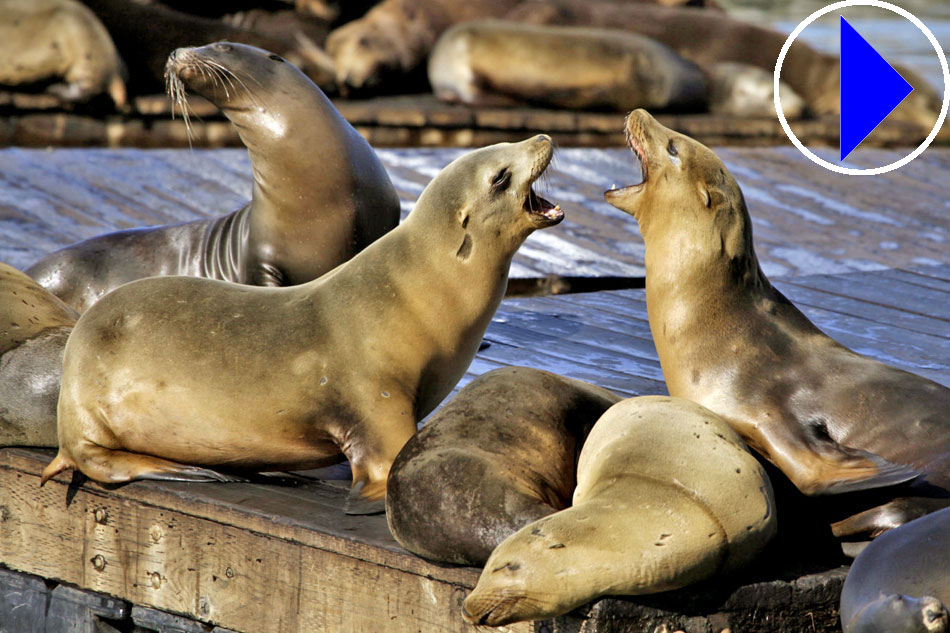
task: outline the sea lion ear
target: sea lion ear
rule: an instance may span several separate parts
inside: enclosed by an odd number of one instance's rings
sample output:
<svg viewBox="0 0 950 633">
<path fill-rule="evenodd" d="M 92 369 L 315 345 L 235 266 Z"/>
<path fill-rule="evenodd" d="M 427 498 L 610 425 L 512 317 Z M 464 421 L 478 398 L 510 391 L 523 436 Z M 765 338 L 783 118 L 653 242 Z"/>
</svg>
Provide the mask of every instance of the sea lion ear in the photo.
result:
<svg viewBox="0 0 950 633">
<path fill-rule="evenodd" d="M 469 208 L 466 206 L 459 210 L 457 215 L 457 219 L 460 225 L 463 229 L 467 227 L 470 218 L 469 215 Z"/>
<path fill-rule="evenodd" d="M 704 204 L 708 208 L 712 207 L 712 197 L 708 187 L 705 183 L 701 183 L 698 185 L 698 189 Z"/>
</svg>

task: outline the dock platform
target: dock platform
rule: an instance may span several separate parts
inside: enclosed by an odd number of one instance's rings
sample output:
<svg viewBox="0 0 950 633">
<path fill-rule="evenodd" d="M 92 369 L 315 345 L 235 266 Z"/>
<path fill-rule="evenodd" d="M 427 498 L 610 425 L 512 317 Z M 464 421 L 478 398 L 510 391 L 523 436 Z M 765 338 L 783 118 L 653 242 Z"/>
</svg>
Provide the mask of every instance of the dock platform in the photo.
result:
<svg viewBox="0 0 950 633">
<path fill-rule="evenodd" d="M 111 489 L 62 474 L 40 489 L 39 474 L 54 452 L 9 447 L 0 451 L 0 632 L 23 633 L 13 619 L 70 605 L 98 628 L 61 630 L 82 633 L 125 631 L 248 633 L 476 631 L 459 616 L 459 605 L 475 583 L 480 570 L 429 563 L 406 552 L 392 539 L 383 516 L 354 517 L 341 512 L 349 480 L 345 467 L 258 478 L 241 484 L 190 484 L 139 482 Z M 757 253 L 776 286 L 832 337 L 854 350 L 950 386 L 950 202 L 946 182 L 950 150 L 932 150 L 904 169 L 876 179 L 835 178 L 807 162 L 791 148 L 718 150 L 743 187 L 755 224 Z M 38 150 L 0 149 L 0 260 L 23 266 L 55 247 L 115 228 L 185 220 L 237 209 L 250 191 L 246 154 L 237 150 Z M 553 621 L 517 624 L 499 630 L 520 632 L 749 633 L 781 631 L 838 632 L 837 605 L 847 561 L 829 550 L 795 561 L 783 553 L 781 542 L 741 575 L 667 594 L 640 598 L 606 598 Z M 493 368 L 514 365 L 531 366 L 590 381 L 629 396 L 665 393 L 663 376 L 650 335 L 643 289 L 506 298 L 484 336 L 489 345 L 479 353 L 460 385 Z M 561 150 L 543 195 L 562 204 L 568 216 L 554 239 L 529 241 L 516 263 L 521 279 L 566 274 L 594 279 L 620 277 L 634 284 L 642 276 L 643 246 L 634 221 L 603 203 L 600 193 L 611 184 L 629 184 L 634 162 L 624 150 Z M 380 152 L 407 210 L 427 180 L 456 154 L 455 150 L 385 150 Z M 888 152 L 881 155 L 858 154 L 858 161 L 887 158 Z"/>
</svg>

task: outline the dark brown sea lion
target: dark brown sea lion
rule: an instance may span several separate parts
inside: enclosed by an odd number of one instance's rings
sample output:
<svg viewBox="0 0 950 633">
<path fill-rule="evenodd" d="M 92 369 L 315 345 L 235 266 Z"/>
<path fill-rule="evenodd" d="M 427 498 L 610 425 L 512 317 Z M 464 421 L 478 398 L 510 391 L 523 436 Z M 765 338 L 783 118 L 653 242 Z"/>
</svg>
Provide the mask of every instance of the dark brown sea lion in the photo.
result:
<svg viewBox="0 0 950 633">
<path fill-rule="evenodd" d="M 195 14 L 207 7 L 204 3 L 190 3 L 187 13 L 159 2 L 140 2 L 129 0 L 82 0 L 97 16 L 109 31 L 129 70 L 129 90 L 131 94 L 152 94 L 160 90 L 164 84 L 164 68 L 169 53 L 177 48 L 193 46 L 203 42 L 227 41 L 245 44 L 268 50 L 280 55 L 298 67 L 314 81 L 326 89 L 333 86 L 332 60 L 328 66 L 328 58 L 318 47 L 322 45 L 324 38 L 313 39 L 316 35 L 311 28 L 293 29 L 279 36 L 269 30 L 262 31 L 229 24 L 222 20 Z"/>
<path fill-rule="evenodd" d="M 193 49 L 177 49 L 168 59 L 168 75 L 174 96 L 183 101 L 185 88 L 206 98 L 222 109 L 237 129 L 250 155 L 254 183 L 251 201 L 241 209 L 226 216 L 169 226 L 127 230 L 93 238 L 53 253 L 27 269 L 28 274 L 81 313 L 109 291 L 132 280 L 155 275 L 186 275 L 268 286 L 286 286 L 311 281 L 345 261 L 397 225 L 399 218 L 399 199 L 384 168 L 368 143 L 347 123 L 319 88 L 296 68 L 274 53 L 241 44 L 221 42 Z"/>
<path fill-rule="evenodd" d="M 57 445 L 56 412 L 62 369 L 63 351 L 69 334 L 79 315 L 25 274 L 5 264 L 0 264 L 0 446 L 18 445 L 52 447 Z"/>
<path fill-rule="evenodd" d="M 881 487 L 907 481 L 920 474 L 914 486 L 938 496 L 950 491 L 950 388 L 849 351 L 824 334 L 771 285 L 760 269 L 753 247 L 751 221 L 739 186 L 718 157 L 701 143 L 661 126 L 646 112 L 638 109 L 627 118 L 626 132 L 631 146 L 641 163 L 643 183 L 605 193 L 608 203 L 635 216 L 646 244 L 646 296 L 650 325 L 670 394 L 697 401 L 725 418 L 755 448 L 775 464 L 806 494 L 827 494 Z M 901 491 L 901 496 L 914 496 L 914 491 Z M 895 517 L 881 509 L 889 522 Z"/>
<path fill-rule="evenodd" d="M 612 406 L 594 425 L 581 451 L 577 467 L 577 483 L 571 507 L 527 525 L 498 545 L 487 562 L 476 586 L 462 606 L 463 617 L 471 623 L 498 626 L 513 622 L 553 618 L 604 595 L 643 595 L 681 588 L 740 568 L 755 559 L 775 533 L 777 525 L 773 493 L 764 469 L 723 419 L 698 404 L 678 398 L 647 396 L 624 400 Z"/>
<path fill-rule="evenodd" d="M 407 220 L 332 272 L 306 284 L 285 288 L 261 288 L 193 277 L 154 277 L 127 284 L 108 294 L 81 317 L 67 343 L 58 412 L 59 454 L 44 472 L 44 481 L 66 468 L 77 468 L 96 481 L 117 483 L 139 478 L 212 481 L 221 475 L 198 466 L 264 470 L 289 470 L 314 467 L 348 458 L 354 475 L 350 510 L 363 510 L 367 501 L 381 509 L 390 465 L 422 419 L 448 394 L 467 369 L 505 292 L 511 257 L 532 231 L 559 223 L 563 212 L 535 195 L 530 186 L 544 172 L 554 153 L 550 137 L 538 136 L 516 144 L 504 143 L 465 154 L 451 163 L 427 186 Z"/>
<path fill-rule="evenodd" d="M 439 410 L 399 453 L 390 472 L 386 495 L 387 519 L 392 534 L 406 549 L 425 558 L 458 564 L 483 565 L 498 544 L 526 524 L 569 506 L 575 485 L 576 462 L 585 437 L 598 418 L 621 397 L 593 385 L 535 369 L 516 367 L 495 370 L 475 379 Z"/>
<path fill-rule="evenodd" d="M 118 108 L 125 108 L 127 101 L 125 83 L 122 76 L 123 66 L 109 33 L 92 11 L 75 0 L 0 0 L 0 84 L 15 86 L 47 80 L 61 79 L 63 83 L 53 83 L 46 90 L 66 101 L 84 101 L 106 91 Z"/>
<path fill-rule="evenodd" d="M 635 107 L 666 109 L 702 109 L 706 101 L 707 83 L 702 71 L 664 45 L 646 37 L 613 29 L 522 24 L 504 20 L 478 20 L 455 25 L 442 34 L 433 50 L 428 63 L 429 81 L 440 100 L 472 105 L 525 104 L 585 110 L 604 109 L 626 112 Z"/>
<path fill-rule="evenodd" d="M 908 523 L 885 534 L 868 545 L 852 564 L 842 591 L 840 611 L 844 633 L 945 633 L 950 630 L 950 614 L 947 607 L 950 603 L 950 507 Z"/>
</svg>

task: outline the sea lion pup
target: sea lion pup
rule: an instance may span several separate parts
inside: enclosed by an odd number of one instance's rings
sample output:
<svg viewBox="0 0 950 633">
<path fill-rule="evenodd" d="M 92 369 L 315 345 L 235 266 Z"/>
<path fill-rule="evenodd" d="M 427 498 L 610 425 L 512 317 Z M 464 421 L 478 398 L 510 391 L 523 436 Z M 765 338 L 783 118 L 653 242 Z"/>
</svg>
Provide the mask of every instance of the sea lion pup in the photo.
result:
<svg viewBox="0 0 950 633">
<path fill-rule="evenodd" d="M 687 400 L 657 396 L 629 398 L 613 406 L 595 423 L 581 451 L 577 469 L 577 483 L 571 507 L 531 523 L 501 543 L 488 560 L 476 586 L 462 605 L 463 618 L 473 623 L 498 626 L 518 621 L 553 618 L 604 595 L 640 595 L 677 589 L 740 568 L 761 552 L 776 530 L 773 493 L 765 471 L 727 423 L 707 409 Z"/>
<path fill-rule="evenodd" d="M 483 565 L 497 544 L 525 525 L 568 506 L 575 486 L 575 466 L 582 443 L 595 421 L 621 397 L 599 387 L 539 370 L 514 367 L 495 370 L 476 378 L 435 414 L 418 433 L 411 438 L 395 460 L 388 479 L 385 513 L 393 536 L 406 549 L 425 558 L 458 564 Z"/>
<path fill-rule="evenodd" d="M 841 598 L 840 611 L 844 633 L 944 633 L 950 630 L 950 615 L 946 605 L 950 605 L 950 509 L 943 509 L 890 531 L 874 541 L 856 558 L 846 578 Z"/>
<path fill-rule="evenodd" d="M 573 109 L 603 109 L 626 111 L 636 107 L 668 109 L 699 109 L 705 105 L 707 86 L 702 71 L 664 45 L 645 37 L 612 29 L 533 25 L 500 20 L 479 20 L 455 25 L 440 37 L 429 59 L 429 79 L 438 98 L 444 101 L 481 105 L 529 103 Z"/>
<path fill-rule="evenodd" d="M 505 292 L 511 257 L 532 231 L 560 223 L 564 214 L 530 189 L 554 155 L 551 138 L 540 135 L 516 144 L 504 143 L 468 153 L 452 162 L 427 186 L 407 220 L 346 263 L 314 282 L 287 288 L 260 288 L 191 277 L 155 277 L 130 283 L 111 292 L 81 317 L 67 343 L 58 413 L 60 452 L 44 472 L 44 481 L 64 469 L 75 467 L 99 482 L 119 483 L 136 479 L 215 480 L 219 474 L 200 466 L 272 471 L 312 468 L 348 458 L 353 472 L 352 510 L 363 510 L 358 501 L 377 501 L 381 511 L 390 464 L 421 420 L 448 394 L 467 369 Z"/>
<path fill-rule="evenodd" d="M 215 103 L 236 127 L 249 153 L 254 180 L 251 202 L 227 216 L 167 226 L 127 230 L 96 237 L 55 252 L 27 269 L 28 274 L 81 313 L 109 291 L 131 280 L 158 275 L 188 275 L 262 286 L 293 286 L 316 278 L 348 259 L 394 227 L 399 221 L 399 199 L 385 170 L 372 148 L 343 118 L 319 88 L 294 66 L 268 51 L 241 44 L 220 42 L 197 48 L 178 49 L 169 56 L 167 68 L 170 94 L 183 109 L 186 89 Z"/>
<path fill-rule="evenodd" d="M 0 263 L 0 446 L 18 445 L 52 447 L 57 446 L 56 411 L 62 368 L 62 357 L 67 338 L 79 315 L 25 274 L 8 265 Z"/>
<path fill-rule="evenodd" d="M 628 115 L 626 130 L 630 146 L 641 163 L 642 183 L 606 192 L 607 202 L 637 218 L 645 243 L 646 297 L 650 326 L 670 394 L 700 403 L 725 418 L 752 446 L 777 465 L 804 494 L 835 493 L 887 486 L 914 479 L 916 469 L 923 475 L 918 483 L 947 491 L 950 485 L 950 388 L 849 351 L 824 334 L 767 281 L 758 264 L 753 246 L 751 221 L 739 186 L 717 156 L 702 144 L 659 125 L 647 112 L 639 110 Z"/>
<path fill-rule="evenodd" d="M 125 108 L 127 104 L 126 87 L 122 76 L 123 66 L 109 33 L 93 12 L 75 0 L 0 0 L 0 79 L 0 84 L 12 86 L 59 78 L 64 82 L 51 84 L 46 90 L 66 102 L 85 101 L 103 92 L 107 92 L 117 108 Z"/>
</svg>

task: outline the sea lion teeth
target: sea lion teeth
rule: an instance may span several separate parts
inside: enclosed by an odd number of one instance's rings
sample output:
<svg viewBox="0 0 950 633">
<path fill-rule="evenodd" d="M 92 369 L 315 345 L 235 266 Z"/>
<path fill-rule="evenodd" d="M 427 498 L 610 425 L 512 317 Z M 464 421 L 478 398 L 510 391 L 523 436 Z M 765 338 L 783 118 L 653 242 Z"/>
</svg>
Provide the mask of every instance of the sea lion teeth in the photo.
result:
<svg viewBox="0 0 950 633">
<path fill-rule="evenodd" d="M 751 220 L 739 185 L 716 154 L 695 140 L 659 125 L 646 111 L 636 110 L 627 119 L 626 130 L 632 146 L 644 155 L 643 165 L 655 174 L 635 192 L 607 192 L 607 201 L 636 217 L 645 243 L 646 295 L 651 330 L 670 394 L 699 402 L 725 418 L 744 438 L 778 466 L 805 494 L 830 494 L 894 486 L 921 477 L 909 490 L 879 491 L 875 505 L 898 496 L 923 512 L 932 511 L 934 504 L 950 504 L 950 458 L 946 448 L 950 443 L 950 388 L 852 352 L 825 335 L 769 283 L 758 264 L 753 245 Z M 878 515 L 850 523 L 872 533 L 892 527 L 914 513 L 906 508 L 899 516 L 884 507 Z M 679 165 L 655 158 L 666 154 L 680 158 Z M 842 536 L 849 522 L 838 523 Z"/>
<path fill-rule="evenodd" d="M 531 233 L 555 222 L 523 213 L 521 197 L 550 162 L 554 147 L 550 137 L 540 135 L 519 143 L 504 143 L 467 153 L 446 166 L 424 190 L 407 220 L 326 276 L 288 288 L 261 288 L 192 277 L 153 277 L 126 284 L 109 293 L 81 316 L 66 345 L 59 405 L 59 454 L 44 471 L 43 481 L 68 468 L 77 468 L 96 481 L 116 483 L 135 479 L 216 480 L 215 466 L 251 470 L 297 470 L 349 459 L 354 478 L 348 510 L 361 513 L 381 511 L 390 465 L 422 419 L 432 411 L 465 373 L 505 292 L 512 255 Z"/>
</svg>

